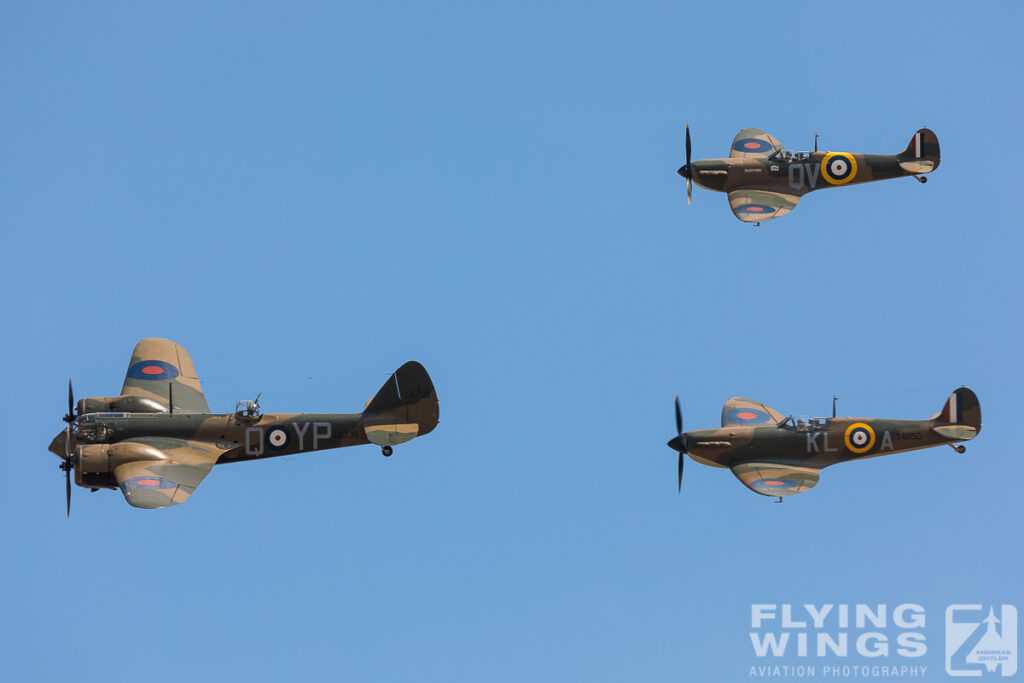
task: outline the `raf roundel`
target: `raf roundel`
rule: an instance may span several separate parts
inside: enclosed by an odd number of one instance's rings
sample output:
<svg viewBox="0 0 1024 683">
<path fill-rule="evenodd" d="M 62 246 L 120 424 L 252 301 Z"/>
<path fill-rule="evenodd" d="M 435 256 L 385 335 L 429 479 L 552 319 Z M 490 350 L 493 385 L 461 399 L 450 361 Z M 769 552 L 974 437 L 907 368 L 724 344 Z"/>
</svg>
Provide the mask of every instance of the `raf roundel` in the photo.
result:
<svg viewBox="0 0 1024 683">
<path fill-rule="evenodd" d="M 156 360 L 143 360 L 132 365 L 127 372 L 128 377 L 141 380 L 170 380 L 179 376 L 179 372 L 176 367 L 164 361 Z"/>
<path fill-rule="evenodd" d="M 766 215 L 774 213 L 775 208 L 767 205 L 751 203 L 751 204 L 740 205 L 735 207 L 734 210 L 737 213 L 741 213 L 753 215 Z"/>
<path fill-rule="evenodd" d="M 290 439 L 287 431 L 280 427 L 276 427 L 268 431 L 267 436 L 267 442 L 270 447 L 276 449 L 282 448 L 288 445 Z"/>
<path fill-rule="evenodd" d="M 850 425 L 846 430 L 844 436 L 844 442 L 847 449 L 854 453 L 860 454 L 868 451 L 874 446 L 876 438 L 873 430 L 867 423 L 859 422 Z"/>
<path fill-rule="evenodd" d="M 771 144 L 764 140 L 753 138 L 744 138 L 735 141 L 732 148 L 733 150 L 744 153 L 761 153 L 773 150 L 774 148 Z"/>
<path fill-rule="evenodd" d="M 773 418 L 766 412 L 751 408 L 736 408 L 726 412 L 723 417 L 726 424 L 754 424 L 771 422 Z"/>
<path fill-rule="evenodd" d="M 169 489 L 176 488 L 178 484 L 173 481 L 159 476 L 146 475 L 136 477 L 123 481 L 120 485 L 123 491 L 130 491 L 144 489 Z"/>
<path fill-rule="evenodd" d="M 756 488 L 760 487 L 767 488 L 782 488 L 784 487 L 789 488 L 798 486 L 797 482 L 783 479 L 761 479 L 751 483 L 751 486 Z"/>
<path fill-rule="evenodd" d="M 841 185 L 849 182 L 856 176 L 857 170 L 857 164 L 855 159 L 851 154 L 845 153 L 829 153 L 822 159 L 821 166 L 821 173 L 827 182 L 833 185 Z"/>
</svg>

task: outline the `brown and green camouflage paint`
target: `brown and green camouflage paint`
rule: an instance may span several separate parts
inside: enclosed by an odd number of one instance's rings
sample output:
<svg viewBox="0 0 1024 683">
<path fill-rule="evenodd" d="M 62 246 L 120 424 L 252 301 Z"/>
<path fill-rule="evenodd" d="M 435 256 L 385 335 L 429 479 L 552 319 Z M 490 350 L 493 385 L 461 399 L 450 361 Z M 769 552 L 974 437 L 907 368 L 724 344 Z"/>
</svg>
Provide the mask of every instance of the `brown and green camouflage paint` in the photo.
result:
<svg viewBox="0 0 1024 683">
<path fill-rule="evenodd" d="M 410 360 L 393 373 L 360 414 L 262 414 L 243 403 L 235 413 L 211 414 L 187 351 L 170 340 L 148 339 L 137 344 L 120 397 L 86 398 L 78 402 L 77 416 L 72 425 L 70 450 L 76 484 L 83 487 L 121 489 L 129 503 L 136 507 L 157 508 L 177 504 L 187 499 L 214 465 L 373 443 L 382 447 L 387 455 L 393 446 L 430 433 L 438 423 L 438 400 L 432 381 L 422 365 Z M 49 449 L 63 458 L 67 449 L 65 430 L 54 438 Z"/>
<path fill-rule="evenodd" d="M 710 466 L 730 468 L 743 483 L 757 493 L 775 497 L 802 492 L 817 483 L 819 470 L 834 464 L 966 441 L 975 437 L 981 430 L 981 414 L 979 402 L 973 391 L 962 387 L 952 393 L 941 411 L 928 420 L 903 420 L 841 417 L 827 418 L 782 418 L 781 414 L 756 401 L 741 398 L 731 399 L 723 411 L 722 428 L 689 431 L 669 442 L 671 449 L 687 453 L 692 459 Z"/>
<path fill-rule="evenodd" d="M 908 176 L 919 176 L 937 169 L 940 162 L 940 150 L 937 136 L 926 127 L 916 131 L 906 149 L 895 155 L 830 152 L 787 152 L 774 137 L 756 128 L 748 128 L 741 131 L 735 138 L 728 158 L 698 160 L 678 170 L 684 178 L 690 173 L 694 183 L 709 190 L 729 193 L 730 206 L 737 218 L 746 222 L 759 222 L 782 216 L 795 208 L 801 197 L 812 191 Z"/>
</svg>

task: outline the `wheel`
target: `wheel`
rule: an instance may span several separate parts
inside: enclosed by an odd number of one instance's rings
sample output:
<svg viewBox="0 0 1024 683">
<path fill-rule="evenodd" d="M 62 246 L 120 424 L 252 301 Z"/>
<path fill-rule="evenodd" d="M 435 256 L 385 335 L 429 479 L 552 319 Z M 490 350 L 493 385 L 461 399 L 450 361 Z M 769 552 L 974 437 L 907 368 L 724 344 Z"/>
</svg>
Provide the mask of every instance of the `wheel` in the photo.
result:
<svg viewBox="0 0 1024 683">
<path fill-rule="evenodd" d="M 386 457 L 387 457 L 391 456 L 393 452 L 393 448 L 390 446 L 385 446 L 383 447 L 382 448 L 382 454 Z"/>
<path fill-rule="evenodd" d="M 966 447 L 962 445 L 958 445 L 954 447 L 957 453 L 962 454 L 966 451 Z"/>
</svg>

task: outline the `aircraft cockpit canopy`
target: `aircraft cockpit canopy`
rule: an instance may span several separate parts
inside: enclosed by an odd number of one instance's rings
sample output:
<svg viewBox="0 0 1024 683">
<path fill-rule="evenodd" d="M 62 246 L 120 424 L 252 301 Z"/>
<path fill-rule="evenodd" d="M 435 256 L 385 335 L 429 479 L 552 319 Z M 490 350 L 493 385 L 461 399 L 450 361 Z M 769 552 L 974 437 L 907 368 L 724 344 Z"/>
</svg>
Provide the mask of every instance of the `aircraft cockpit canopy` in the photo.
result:
<svg viewBox="0 0 1024 683">
<path fill-rule="evenodd" d="M 802 151 L 792 152 L 783 148 L 778 150 L 769 157 L 769 160 L 786 162 L 805 161 L 811 158 L 812 153 L 807 151 Z"/>
<path fill-rule="evenodd" d="M 784 419 L 779 425 L 780 427 L 794 431 L 801 432 L 808 432 L 825 431 L 827 428 L 827 418 L 816 418 L 799 415 L 791 415 Z"/>
</svg>

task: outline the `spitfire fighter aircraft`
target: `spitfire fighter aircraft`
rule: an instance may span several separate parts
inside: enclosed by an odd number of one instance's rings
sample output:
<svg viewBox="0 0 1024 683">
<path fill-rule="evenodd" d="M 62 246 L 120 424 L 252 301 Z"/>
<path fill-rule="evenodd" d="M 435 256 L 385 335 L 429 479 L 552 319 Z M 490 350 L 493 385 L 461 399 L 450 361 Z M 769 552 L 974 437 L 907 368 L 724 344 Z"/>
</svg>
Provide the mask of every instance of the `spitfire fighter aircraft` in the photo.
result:
<svg viewBox="0 0 1024 683">
<path fill-rule="evenodd" d="M 149 338 L 136 344 L 119 397 L 84 398 L 75 403 L 69 378 L 67 427 L 54 438 L 48 449 L 63 459 L 60 468 L 65 472 L 68 515 L 71 497 L 71 471 L 76 485 L 91 489 L 120 489 L 128 503 L 138 508 L 161 508 L 179 504 L 188 498 L 214 465 L 371 443 L 381 446 L 383 455 L 390 456 L 394 446 L 431 432 L 438 423 L 438 400 L 429 376 L 421 364 L 410 360 L 393 373 L 360 414 L 262 414 L 257 400 L 239 402 L 234 413 L 214 414 L 209 409 L 189 354 L 184 348 L 167 339 Z"/>
<path fill-rule="evenodd" d="M 730 208 L 740 221 L 755 223 L 783 216 L 795 208 L 802 196 L 814 190 L 895 178 L 909 175 L 924 183 L 927 179 L 921 175 L 935 170 L 940 164 L 940 150 L 936 135 L 928 128 L 921 128 L 915 133 L 906 149 L 896 155 L 860 154 L 840 152 L 818 152 L 816 135 L 814 152 L 789 152 L 771 135 L 757 128 L 744 128 L 734 138 L 728 158 L 691 161 L 690 128 L 686 126 L 686 164 L 678 169 L 678 174 L 686 179 L 687 202 L 690 202 L 693 182 L 707 189 L 728 193 Z"/>
<path fill-rule="evenodd" d="M 759 401 L 741 397 L 730 398 L 723 406 L 720 428 L 684 432 L 678 396 L 674 405 L 678 435 L 668 442 L 669 447 L 679 452 L 678 481 L 680 489 L 685 455 L 705 465 L 729 468 L 745 486 L 762 495 L 781 498 L 808 490 L 818 483 L 820 470 L 833 464 L 948 444 L 961 454 L 967 449 L 956 443 L 974 438 L 982 427 L 980 406 L 977 397 L 970 389 L 961 387 L 951 394 L 941 411 L 927 420 L 902 420 L 840 417 L 822 418 L 786 417 Z"/>
</svg>

